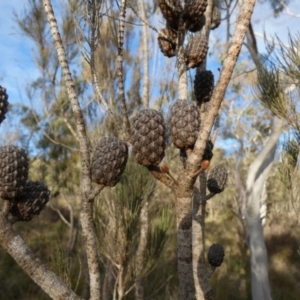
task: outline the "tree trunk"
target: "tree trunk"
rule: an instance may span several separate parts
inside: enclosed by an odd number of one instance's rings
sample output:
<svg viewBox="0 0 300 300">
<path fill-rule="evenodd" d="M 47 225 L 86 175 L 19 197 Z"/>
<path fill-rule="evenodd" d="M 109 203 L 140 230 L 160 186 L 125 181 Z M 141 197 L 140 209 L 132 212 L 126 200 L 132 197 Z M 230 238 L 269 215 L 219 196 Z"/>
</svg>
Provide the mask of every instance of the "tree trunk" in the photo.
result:
<svg viewBox="0 0 300 300">
<path fill-rule="evenodd" d="M 193 187 L 195 180 L 192 175 L 198 171 L 205 148 L 208 139 L 216 116 L 217 116 L 233 71 L 235 65 L 241 49 L 246 32 L 247 32 L 250 20 L 256 1 L 254 0 L 249 0 L 243 2 L 234 33 L 226 55 L 218 82 L 215 88 L 204 120 L 202 120 L 198 138 L 192 151 L 188 155 L 186 168 L 180 177 L 180 187 L 175 190 L 176 202 L 177 237 L 178 243 L 178 263 L 179 285 L 179 299 L 184 300 L 194 299 L 195 295 L 195 291 L 193 271 L 192 234 L 192 206 L 191 201 L 193 193 Z M 181 48 L 179 48 L 178 55 L 178 75 L 179 79 L 178 94 L 180 99 L 187 99 L 186 78 L 186 72 L 182 58 Z M 181 46 L 180 42 L 180 35 L 179 33 L 178 42 L 179 47 Z M 205 267 L 203 265 L 198 268 Z"/>
<path fill-rule="evenodd" d="M 198 300 L 207 300 L 212 299 L 212 290 L 209 283 L 209 279 L 207 275 L 207 271 L 205 261 L 205 222 L 206 200 L 206 173 L 200 173 L 199 177 L 200 187 L 199 189 L 195 188 L 194 190 L 193 213 L 192 230 L 192 234 L 193 264 L 193 273 L 195 284 L 195 298 Z"/>
<path fill-rule="evenodd" d="M 191 203 L 192 193 L 183 192 L 178 194 L 176 198 L 176 210 L 177 232 L 177 237 L 178 247 L 177 254 L 178 264 L 179 286 L 179 300 L 194 300 L 194 280 L 193 276 L 192 255 L 192 222 Z"/>
<path fill-rule="evenodd" d="M 90 291 L 90 300 L 99 300 L 101 297 L 100 288 L 101 284 L 100 279 L 100 272 L 98 259 L 97 244 L 93 220 L 93 203 L 95 196 L 103 189 L 99 186 L 93 193 L 90 176 L 90 156 L 85 124 L 82 112 L 76 92 L 74 82 L 72 78 L 67 58 L 54 13 L 50 0 L 43 0 L 44 7 L 52 35 L 58 58 L 62 71 L 68 94 L 69 99 L 73 112 L 77 130 L 80 147 L 81 163 L 81 186 L 82 206 L 82 210 L 80 214 L 80 218 L 85 244 L 89 271 Z"/>
<path fill-rule="evenodd" d="M 148 207 L 149 205 L 147 198 L 142 205 L 141 211 L 140 214 L 140 236 L 139 243 L 136 255 L 135 268 L 135 273 L 136 278 L 135 287 L 135 299 L 138 300 L 143 300 L 144 298 L 144 290 L 143 277 L 144 265 L 145 255 L 147 248 L 147 243 L 149 227 Z"/>
<path fill-rule="evenodd" d="M 277 142 L 282 131 L 283 122 L 276 117 L 274 117 L 273 132 L 264 148 L 250 166 L 247 178 L 247 182 L 246 199 L 247 203 L 246 214 L 246 220 L 249 232 L 251 257 L 251 278 L 252 300 L 270 300 L 271 298 L 268 274 L 268 258 L 263 234 L 263 230 L 260 215 L 260 200 L 263 193 L 264 185 L 271 169 L 275 154 Z"/>
</svg>

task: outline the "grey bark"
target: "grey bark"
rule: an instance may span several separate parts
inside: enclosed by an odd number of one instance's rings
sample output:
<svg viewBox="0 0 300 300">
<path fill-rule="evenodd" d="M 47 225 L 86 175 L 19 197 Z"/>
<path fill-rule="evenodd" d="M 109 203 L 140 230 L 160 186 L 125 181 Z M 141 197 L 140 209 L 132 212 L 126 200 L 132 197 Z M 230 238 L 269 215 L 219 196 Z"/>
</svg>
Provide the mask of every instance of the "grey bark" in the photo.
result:
<svg viewBox="0 0 300 300">
<path fill-rule="evenodd" d="M 88 143 L 85 124 L 81 108 L 79 103 L 74 84 L 69 67 L 67 58 L 60 35 L 52 6 L 50 0 L 43 0 L 45 10 L 57 53 L 59 62 L 61 67 L 69 98 L 73 111 L 80 145 L 81 163 L 81 185 L 82 207 L 80 215 L 83 237 L 85 242 L 84 244 L 86 251 L 89 271 L 90 287 L 90 300 L 99 300 L 101 295 L 100 290 L 100 274 L 97 249 L 97 245 L 93 219 L 93 201 L 97 193 L 101 192 L 101 188 L 92 192 L 92 188 L 89 169 L 90 160 Z"/>
<path fill-rule="evenodd" d="M 149 229 L 149 222 L 148 209 L 149 203 L 147 199 L 146 198 L 142 206 L 140 214 L 140 236 L 138 248 L 136 253 L 135 270 L 136 281 L 135 284 L 135 299 L 138 300 L 143 300 L 144 298 L 144 291 L 143 276 L 145 256 L 147 248 L 147 241 Z"/>
<path fill-rule="evenodd" d="M 120 17 L 119 15 L 120 21 L 119 20 L 118 39 L 118 44 L 117 67 L 117 74 L 118 78 L 119 94 L 121 103 L 123 123 L 125 127 L 126 136 L 126 140 L 129 140 L 131 135 L 130 123 L 129 121 L 126 103 L 124 84 L 123 61 L 123 50 L 124 34 L 125 22 L 126 12 L 127 0 L 121 0 Z"/>
<path fill-rule="evenodd" d="M 145 109 L 149 108 L 149 53 L 148 40 L 149 36 L 148 31 L 148 26 L 145 24 L 143 24 L 142 31 L 142 42 L 143 62 L 144 73 L 143 80 L 143 92 L 142 99 L 143 105 Z M 144 1 L 139 1 L 139 3 L 141 11 L 141 17 L 142 19 L 146 19 L 146 14 Z"/>
<path fill-rule="evenodd" d="M 198 300 L 209 300 L 210 295 L 212 294 L 212 290 L 209 283 L 209 279 L 207 275 L 207 271 L 205 263 L 205 225 L 206 203 L 206 175 L 204 172 L 199 174 L 199 189 L 197 188 L 194 189 L 193 209 L 192 234 L 192 239 L 193 261 L 193 272 L 195 284 L 195 298 Z"/>
<path fill-rule="evenodd" d="M 248 173 L 246 187 L 246 199 L 247 203 L 246 212 L 246 218 L 249 234 L 249 245 L 251 253 L 251 281 L 252 299 L 271 300 L 271 296 L 269 284 L 268 271 L 268 259 L 263 232 L 262 222 L 260 216 L 260 200 L 263 193 L 264 185 L 271 169 L 274 158 L 278 140 L 283 128 L 283 121 L 275 117 L 273 127 L 273 131 L 267 143 L 261 152 L 253 162 L 250 167 Z"/>
<path fill-rule="evenodd" d="M 179 180 L 180 186 L 175 188 L 176 204 L 177 235 L 178 243 L 178 262 L 179 284 L 179 298 L 185 300 L 194 299 L 195 294 L 194 289 L 193 263 L 192 254 L 192 208 L 191 201 L 193 193 L 193 186 L 195 182 L 193 175 L 198 171 L 207 140 L 208 140 L 215 118 L 218 114 L 226 89 L 228 85 L 248 28 L 250 19 L 256 2 L 255 0 L 244 1 L 237 21 L 236 27 L 230 44 L 227 53 L 219 79 L 211 98 L 210 105 L 207 112 L 206 117 L 202 122 L 198 138 L 193 150 L 188 155 L 186 169 L 182 173 Z M 184 96 L 185 88 L 179 90 L 179 94 Z M 184 80 L 182 80 L 183 84 L 184 87 Z"/>
<path fill-rule="evenodd" d="M 210 103 L 205 120 L 202 123 L 198 138 L 193 151 L 188 158 L 188 165 L 193 166 L 191 169 L 191 174 L 197 171 L 197 167 L 199 166 L 205 148 L 206 142 L 208 138 L 216 116 L 217 116 L 233 71 L 235 65 L 238 57 L 247 31 L 249 26 L 250 19 L 252 15 L 256 0 L 249 0 L 243 2 L 240 13 L 237 20 L 235 30 L 231 42 L 230 42 L 220 75 L 219 79 L 217 83 L 211 98 Z"/>
</svg>

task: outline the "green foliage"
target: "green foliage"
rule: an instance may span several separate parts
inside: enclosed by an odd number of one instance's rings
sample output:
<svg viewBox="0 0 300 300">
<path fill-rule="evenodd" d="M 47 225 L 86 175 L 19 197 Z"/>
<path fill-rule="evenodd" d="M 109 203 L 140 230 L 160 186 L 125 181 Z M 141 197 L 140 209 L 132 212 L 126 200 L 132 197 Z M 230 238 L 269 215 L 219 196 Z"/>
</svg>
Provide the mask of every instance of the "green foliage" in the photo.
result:
<svg viewBox="0 0 300 300">
<path fill-rule="evenodd" d="M 257 84 L 259 92 L 258 96 L 261 102 L 275 114 L 279 117 L 286 119 L 288 115 L 288 105 L 287 98 L 283 89 L 281 83 L 280 75 L 277 69 L 273 67 L 269 69 L 262 67 L 258 71 L 258 77 Z"/>
<path fill-rule="evenodd" d="M 160 205 L 154 196 L 156 189 L 156 182 L 147 169 L 135 163 L 132 157 L 127 161 L 127 166 L 118 185 L 113 188 L 104 190 L 95 204 L 95 220 L 100 251 L 103 263 L 103 272 L 108 275 L 112 271 L 115 277 L 118 272 L 116 265 L 123 266 L 126 271 L 123 280 L 128 290 L 132 284 L 134 279 L 135 261 L 140 237 L 141 219 L 140 221 L 142 207 L 148 202 L 149 209 L 147 221 L 149 227 L 143 274 L 146 278 L 152 274 L 159 267 L 161 259 L 164 255 L 170 228 L 173 224 L 173 214 L 172 210 L 165 206 Z M 162 278 L 156 277 L 157 286 L 150 285 L 149 294 L 164 281 Z M 112 263 L 112 270 L 106 266 Z"/>
</svg>

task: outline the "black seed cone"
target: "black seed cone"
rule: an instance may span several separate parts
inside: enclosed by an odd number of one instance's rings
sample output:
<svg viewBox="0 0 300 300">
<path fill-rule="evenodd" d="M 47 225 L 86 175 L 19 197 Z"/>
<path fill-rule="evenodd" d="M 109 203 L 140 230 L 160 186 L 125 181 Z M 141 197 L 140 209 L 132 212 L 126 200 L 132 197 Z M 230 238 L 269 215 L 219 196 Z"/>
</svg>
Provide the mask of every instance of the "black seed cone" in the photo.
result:
<svg viewBox="0 0 300 300">
<path fill-rule="evenodd" d="M 188 27 L 188 29 L 189 31 L 194 33 L 200 31 L 203 27 L 205 24 L 206 20 L 205 15 L 201 15 L 203 16 L 200 16 L 198 20 L 197 20 Z"/>
<path fill-rule="evenodd" d="M 195 34 L 190 40 L 185 51 L 185 56 L 187 68 L 188 69 L 197 67 L 203 62 L 206 57 L 208 49 L 208 45 L 206 37 L 199 34 Z"/>
<path fill-rule="evenodd" d="M 116 185 L 119 181 L 124 170 L 125 169 L 128 157 L 128 148 L 126 143 L 114 137 L 103 137 L 97 145 L 95 149 L 94 154 L 92 159 L 91 170 L 91 175 L 92 181 L 101 184 L 112 187 Z"/>
<path fill-rule="evenodd" d="M 223 191 L 224 191 L 227 181 L 228 176 L 228 172 L 226 168 L 222 166 L 217 166 L 210 171 L 207 182 L 207 186 L 208 190 L 212 193 L 220 193 Z"/>
<path fill-rule="evenodd" d="M 186 0 L 185 3 L 185 7 L 183 13 L 183 19 L 186 24 L 186 28 L 188 29 L 195 24 L 204 13 L 206 9 L 207 5 L 207 0 Z"/>
<path fill-rule="evenodd" d="M 8 101 L 8 96 L 6 92 L 6 89 L 1 86 L 0 87 L 0 125 L 6 117 L 5 116 L 8 110 L 9 101 L 8 103 L 7 99 Z"/>
<path fill-rule="evenodd" d="M 184 100 L 177 100 L 172 106 L 170 110 L 170 122 L 171 140 L 175 147 L 182 149 L 193 148 L 197 138 L 200 127 L 200 120 L 199 109 L 195 102 Z"/>
<path fill-rule="evenodd" d="M 216 243 L 212 245 L 211 246 L 208 253 L 208 261 L 212 267 L 218 267 L 222 264 L 224 257 L 225 254 L 223 246 L 217 243 Z"/>
<path fill-rule="evenodd" d="M 201 71 L 197 71 L 195 76 L 194 85 L 194 92 L 196 100 L 199 103 L 203 102 L 207 102 L 210 100 L 212 92 L 213 92 L 214 84 L 214 76 L 212 72 L 208 70 L 205 70 Z"/>
<path fill-rule="evenodd" d="M 212 152 L 214 145 L 209 139 L 206 144 L 206 147 L 203 155 L 202 160 L 209 160 L 209 161 L 211 160 L 213 156 L 213 152 Z"/>
<path fill-rule="evenodd" d="M 166 137 L 166 128 L 163 117 L 161 113 L 153 109 L 145 109 L 139 111 L 136 115 L 133 120 L 132 135 L 131 141 L 133 148 L 133 152 L 138 163 L 144 166 L 157 165 L 161 162 L 165 155 Z"/>
<path fill-rule="evenodd" d="M 17 196 L 22 192 L 23 188 L 26 183 L 28 175 L 28 162 L 27 155 L 24 149 L 11 145 L 9 146 L 0 147 L 0 198 L 7 200 L 11 200 Z"/>
<path fill-rule="evenodd" d="M 29 221 L 36 216 L 39 215 L 49 200 L 50 198 L 50 192 L 46 185 L 42 182 L 36 181 L 28 181 L 24 187 L 22 194 L 17 197 L 11 202 L 10 213 L 20 221 Z"/>
<path fill-rule="evenodd" d="M 158 41 L 159 47 L 161 51 L 164 55 L 168 57 L 172 57 L 175 56 L 176 52 L 176 46 L 177 32 L 170 28 L 164 28 L 160 31 L 164 34 L 159 34 L 158 37 Z M 163 36 L 165 35 L 167 38 L 167 39 Z"/>
</svg>

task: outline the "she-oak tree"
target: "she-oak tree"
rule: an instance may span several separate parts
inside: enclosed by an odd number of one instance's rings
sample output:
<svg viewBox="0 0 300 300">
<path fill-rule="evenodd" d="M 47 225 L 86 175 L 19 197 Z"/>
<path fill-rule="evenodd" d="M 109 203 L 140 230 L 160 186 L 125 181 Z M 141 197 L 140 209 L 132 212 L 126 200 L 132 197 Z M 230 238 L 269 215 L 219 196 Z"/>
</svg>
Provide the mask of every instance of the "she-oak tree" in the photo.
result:
<svg viewBox="0 0 300 300">
<path fill-rule="evenodd" d="M 173 178 L 167 166 L 158 167 L 159 159 L 144 165 L 154 177 L 172 190 L 175 198 L 176 221 L 177 225 L 179 294 L 179 299 L 213 299 L 212 291 L 209 285 L 209 278 L 211 273 L 207 268 L 205 261 L 204 236 L 205 232 L 205 209 L 206 203 L 216 192 L 206 195 L 206 180 L 205 171 L 209 164 L 209 159 L 204 159 L 211 131 L 216 117 L 218 113 L 244 40 L 256 0 L 243 1 L 236 22 L 236 26 L 225 57 L 218 81 L 213 90 L 208 105 L 203 101 L 198 102 L 198 107 L 201 123 L 193 145 L 181 146 L 181 154 L 178 163 L 180 167 L 180 175 L 177 180 Z M 78 140 L 81 158 L 81 200 L 82 206 L 80 219 L 89 272 L 90 299 L 101 299 L 99 261 L 93 217 L 93 206 L 95 198 L 105 187 L 106 182 L 92 186 L 90 146 L 88 140 L 86 124 L 75 88 L 57 23 L 50 0 L 43 0 L 45 10 L 65 83 L 77 130 L 76 135 Z M 180 1 L 176 0 L 160 0 L 159 4 L 164 16 L 172 17 L 168 25 L 171 30 L 176 32 L 176 39 L 170 39 L 163 30 L 159 33 L 165 40 L 175 46 L 174 54 L 177 58 L 178 76 L 178 99 L 182 100 L 180 105 L 189 106 L 188 102 L 182 101 L 188 99 L 187 74 L 187 69 L 191 67 L 197 67 L 197 73 L 206 69 L 206 53 L 200 57 L 194 54 L 202 51 L 206 47 L 204 39 L 208 39 L 211 26 L 211 18 L 214 4 L 213 0 Z M 53 299 L 80 299 L 62 280 L 40 261 L 24 241 L 13 229 L 9 218 L 10 208 L 10 201 L 5 199 L 0 215 L 0 242 L 2 246 L 43 290 Z M 123 138 L 129 146 L 132 141 L 132 129 L 127 108 L 128 103 L 125 97 L 124 88 L 124 80 L 122 64 L 123 60 L 123 45 L 126 11 L 128 6 L 135 10 L 132 1 L 121 0 L 120 9 L 118 35 L 118 56 L 116 61 L 120 102 L 122 111 L 122 126 L 118 125 L 123 134 Z M 100 100 L 114 121 L 116 118 L 98 88 L 98 79 L 95 72 L 94 55 L 97 44 L 99 25 L 99 1 L 87 1 L 86 6 L 91 26 L 88 41 L 90 49 L 90 55 L 87 59 L 91 68 L 93 85 Z M 186 47 L 187 33 L 204 14 L 206 20 L 200 32 L 195 34 L 188 42 Z M 160 113 L 152 111 L 154 116 L 150 115 L 144 119 L 148 127 L 158 127 L 157 123 L 152 122 Z M 145 85 L 144 108 L 148 107 L 147 94 L 147 88 Z M 139 15 L 145 26 L 150 26 L 145 19 L 145 13 Z M 218 246 L 211 251 L 223 255 L 222 250 Z M 219 265 L 219 260 L 209 259 L 211 264 Z M 145 149 L 152 154 L 158 149 Z M 196 182 L 199 177 L 199 188 Z M 164 140 L 160 146 L 165 145 Z"/>
</svg>

